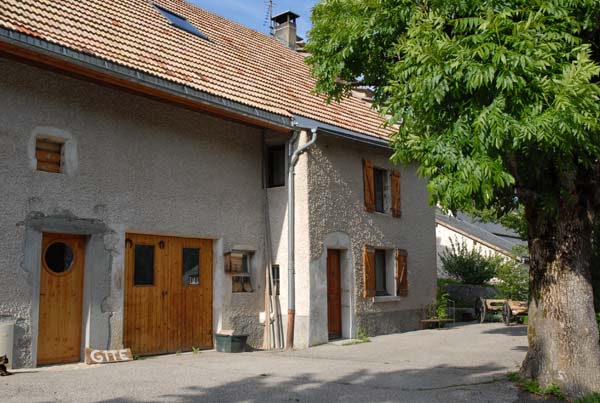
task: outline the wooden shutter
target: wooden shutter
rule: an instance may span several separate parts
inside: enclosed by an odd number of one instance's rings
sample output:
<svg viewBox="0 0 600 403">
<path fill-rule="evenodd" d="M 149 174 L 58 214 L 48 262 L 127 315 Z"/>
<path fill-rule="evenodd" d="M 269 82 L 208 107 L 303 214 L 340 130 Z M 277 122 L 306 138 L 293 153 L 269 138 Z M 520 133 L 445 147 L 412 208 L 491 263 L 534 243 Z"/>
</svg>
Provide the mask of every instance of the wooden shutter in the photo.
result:
<svg viewBox="0 0 600 403">
<path fill-rule="evenodd" d="M 365 245 L 363 249 L 363 265 L 364 283 L 364 287 L 363 294 L 364 298 L 375 297 L 376 293 L 375 272 L 375 249 L 371 247 Z"/>
<path fill-rule="evenodd" d="M 401 179 L 400 172 L 394 169 L 391 174 L 391 185 L 392 207 L 392 215 L 395 217 L 401 217 Z"/>
<path fill-rule="evenodd" d="M 399 248 L 396 252 L 396 279 L 397 295 L 402 296 L 408 295 L 408 280 L 407 257 L 407 251 Z"/>
<path fill-rule="evenodd" d="M 56 173 L 61 173 L 62 144 L 46 139 L 36 139 L 36 150 L 37 170 L 42 171 Z"/>
<path fill-rule="evenodd" d="M 367 160 L 363 160 L 363 169 L 364 191 L 364 196 L 365 210 L 368 212 L 374 212 L 375 208 L 375 198 L 374 175 L 374 170 L 373 163 Z"/>
</svg>

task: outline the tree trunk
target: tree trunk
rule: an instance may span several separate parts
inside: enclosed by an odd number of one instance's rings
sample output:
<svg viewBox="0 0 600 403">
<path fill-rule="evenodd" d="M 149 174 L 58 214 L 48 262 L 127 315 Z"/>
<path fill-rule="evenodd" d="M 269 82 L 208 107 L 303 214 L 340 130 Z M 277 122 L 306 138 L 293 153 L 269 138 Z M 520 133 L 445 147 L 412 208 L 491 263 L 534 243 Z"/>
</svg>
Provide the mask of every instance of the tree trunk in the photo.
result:
<svg viewBox="0 0 600 403">
<path fill-rule="evenodd" d="M 550 223 L 537 217 L 538 206 L 525 209 L 529 227 L 530 269 L 529 325 L 528 332 L 529 349 L 521 370 L 522 376 L 538 381 L 541 387 L 545 388 L 552 384 L 558 385 L 568 397 L 576 398 L 594 392 L 600 392 L 600 342 L 594 311 L 590 264 L 592 227 L 584 209 L 573 206 L 561 209 L 558 221 Z"/>
</svg>

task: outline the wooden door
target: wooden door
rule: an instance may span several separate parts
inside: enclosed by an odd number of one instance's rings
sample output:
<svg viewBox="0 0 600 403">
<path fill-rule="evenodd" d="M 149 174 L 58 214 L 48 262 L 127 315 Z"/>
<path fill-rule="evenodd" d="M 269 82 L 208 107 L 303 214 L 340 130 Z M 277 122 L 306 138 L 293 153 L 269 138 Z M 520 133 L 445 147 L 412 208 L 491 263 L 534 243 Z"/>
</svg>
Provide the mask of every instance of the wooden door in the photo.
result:
<svg viewBox="0 0 600 403">
<path fill-rule="evenodd" d="M 167 253 L 167 237 L 129 234 L 126 237 L 126 264 L 124 324 L 124 346 L 131 348 L 136 355 L 151 354 L 159 354 L 167 352 L 168 325 L 167 320 L 168 313 L 165 308 L 168 289 L 168 279 L 165 268 Z"/>
<path fill-rule="evenodd" d="M 193 348 L 212 349 L 212 240 L 177 238 L 171 238 L 169 242 L 169 256 L 168 260 L 170 284 L 167 301 L 169 313 L 169 323 L 168 352 L 189 351 Z"/>
<path fill-rule="evenodd" d="M 212 348 L 212 240 L 194 239 L 128 234 L 127 238 L 124 338 L 125 347 L 130 347 L 134 353 L 140 355 L 159 354 L 180 351 L 190 351 L 193 347 L 205 349 Z"/>
<path fill-rule="evenodd" d="M 81 361 L 82 315 L 84 264 L 86 237 L 79 235 L 56 234 L 44 233 L 42 241 L 38 334 L 37 364 L 42 365 L 76 362 Z"/>
<path fill-rule="evenodd" d="M 342 337 L 341 309 L 341 278 L 340 255 L 340 250 L 328 250 L 327 255 L 327 292 L 328 314 L 328 327 L 329 339 L 334 339 Z"/>
</svg>

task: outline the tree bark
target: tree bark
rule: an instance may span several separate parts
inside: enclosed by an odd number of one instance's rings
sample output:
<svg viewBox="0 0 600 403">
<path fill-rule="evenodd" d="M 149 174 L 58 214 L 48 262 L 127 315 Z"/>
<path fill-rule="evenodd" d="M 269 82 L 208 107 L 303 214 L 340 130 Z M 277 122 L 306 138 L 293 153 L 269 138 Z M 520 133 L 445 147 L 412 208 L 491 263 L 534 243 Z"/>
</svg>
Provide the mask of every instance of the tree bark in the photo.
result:
<svg viewBox="0 0 600 403">
<path fill-rule="evenodd" d="M 528 332 L 529 349 L 521 369 L 521 376 L 538 381 L 543 389 L 552 384 L 558 385 L 568 397 L 577 398 L 589 393 L 600 392 L 600 344 L 598 328 L 595 319 L 590 263 L 592 227 L 585 207 L 572 205 L 560 208 L 557 220 L 550 223 L 538 216 L 540 206 L 526 206 L 526 215 L 529 227 L 530 269 L 529 323 Z"/>
</svg>

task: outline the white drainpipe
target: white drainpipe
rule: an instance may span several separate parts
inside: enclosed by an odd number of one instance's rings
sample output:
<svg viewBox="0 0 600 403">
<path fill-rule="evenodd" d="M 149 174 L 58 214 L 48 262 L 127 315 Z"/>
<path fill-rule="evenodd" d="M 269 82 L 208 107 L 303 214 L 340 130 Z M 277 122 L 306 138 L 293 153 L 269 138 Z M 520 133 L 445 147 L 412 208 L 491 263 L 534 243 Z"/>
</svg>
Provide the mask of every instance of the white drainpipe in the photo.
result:
<svg viewBox="0 0 600 403">
<path fill-rule="evenodd" d="M 295 176 L 295 166 L 298 161 L 300 155 L 315 143 L 317 139 L 317 128 L 311 129 L 312 135 L 311 140 L 292 153 L 293 144 L 299 134 L 296 131 L 289 144 L 289 153 L 290 160 L 288 172 L 288 318 L 287 333 L 286 348 L 289 349 L 293 348 L 294 336 L 295 312 L 295 263 L 294 259 L 295 247 L 295 222 L 294 192 L 295 186 L 294 178 Z"/>
</svg>

